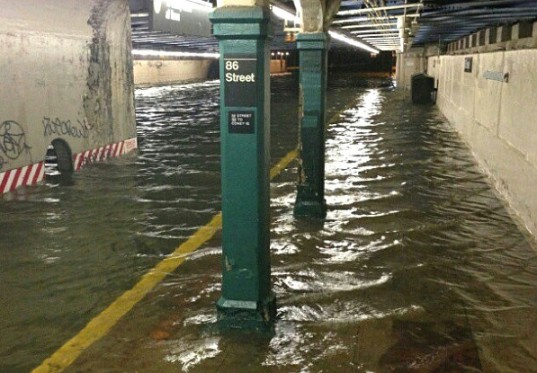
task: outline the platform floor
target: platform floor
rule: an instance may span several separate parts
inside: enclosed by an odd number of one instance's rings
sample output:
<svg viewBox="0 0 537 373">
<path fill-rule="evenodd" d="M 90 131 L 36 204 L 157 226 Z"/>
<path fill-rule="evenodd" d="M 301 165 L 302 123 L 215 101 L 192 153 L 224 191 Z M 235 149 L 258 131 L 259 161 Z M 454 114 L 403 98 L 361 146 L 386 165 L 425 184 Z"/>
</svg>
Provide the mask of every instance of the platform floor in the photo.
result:
<svg viewBox="0 0 537 373">
<path fill-rule="evenodd" d="M 515 221 L 477 166 L 469 150 L 435 107 L 411 105 L 408 94 L 394 89 L 388 80 L 358 80 L 351 76 L 335 76 L 330 81 L 328 105 L 331 119 L 327 130 L 326 189 L 328 216 L 324 221 L 297 220 L 292 216 L 296 177 L 296 162 L 291 162 L 271 183 L 273 285 L 278 304 L 278 319 L 272 332 L 226 331 L 217 327 L 215 304 L 220 290 L 220 232 L 208 234 L 203 243 L 129 310 L 122 310 L 122 302 L 107 315 L 126 314 L 110 325 L 90 322 L 84 338 L 72 340 L 81 356 L 60 355 L 52 366 L 70 372 L 537 372 L 537 254 L 534 239 Z M 42 207 L 31 213 L 63 223 L 48 223 L 47 229 L 57 233 L 57 259 L 42 260 L 51 272 L 61 270 L 66 242 L 90 240 L 78 253 L 78 276 L 51 278 L 41 302 L 58 303 L 54 319 L 45 310 L 18 326 L 35 339 L 45 328 L 59 336 L 42 346 L 38 361 L 22 362 L 16 340 L 1 351 L 0 372 L 25 371 L 38 365 L 96 317 L 149 271 L 169 254 L 206 224 L 219 212 L 217 83 L 146 89 L 137 91 L 140 149 L 138 157 L 94 166 L 74 177 L 74 186 L 54 187 L 32 194 Z M 273 78 L 272 153 L 273 165 L 296 146 L 296 94 L 291 77 Z M 85 193 L 92 203 L 76 212 L 95 221 L 98 212 L 105 220 L 82 231 L 65 224 L 65 215 L 73 216 L 65 205 L 75 205 L 73 192 Z M 14 201 L 0 201 L 0 209 L 8 210 L 16 228 L 31 207 Z M 97 194 L 91 191 L 90 175 L 112 174 L 121 169 L 123 174 L 110 176 Z M 35 294 L 39 289 L 32 279 L 10 283 Z M 61 199 L 64 213 L 52 210 L 45 198 Z M 40 345 L 26 344 L 27 356 Z M 1 328 L 14 334 L 5 321 Z M 96 342 L 82 346 L 97 334 Z"/>
</svg>

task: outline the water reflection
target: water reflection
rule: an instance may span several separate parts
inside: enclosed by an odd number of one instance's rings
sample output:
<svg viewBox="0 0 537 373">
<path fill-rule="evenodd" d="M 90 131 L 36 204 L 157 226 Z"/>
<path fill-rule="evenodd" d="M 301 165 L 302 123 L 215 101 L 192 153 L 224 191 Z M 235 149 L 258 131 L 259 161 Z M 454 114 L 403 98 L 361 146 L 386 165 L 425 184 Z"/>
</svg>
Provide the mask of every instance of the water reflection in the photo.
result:
<svg viewBox="0 0 537 373">
<path fill-rule="evenodd" d="M 340 112 L 328 129 L 326 177 L 327 220 L 321 221 L 296 220 L 292 214 L 296 188 L 296 168 L 288 168 L 271 185 L 273 287 L 278 299 L 278 319 L 272 335 L 218 330 L 214 303 L 220 294 L 220 242 L 218 237 L 193 255 L 112 330 L 111 334 L 79 358 L 71 371 L 217 372 L 306 372 L 509 372 L 532 372 L 537 364 L 537 343 L 533 331 L 537 321 L 537 255 L 528 236 L 518 228 L 494 193 L 459 137 L 434 108 L 412 107 L 405 95 L 381 81 L 332 76 L 327 103 L 332 115 Z M 80 329 L 90 319 L 149 268 L 209 220 L 220 208 L 218 109 L 218 83 L 210 82 L 183 86 L 148 88 L 137 91 L 138 124 L 141 145 L 138 157 L 112 161 L 75 175 L 75 184 L 64 189 L 51 184 L 28 193 L 28 203 L 2 202 L 2 271 L 0 275 L 0 298 L 3 312 L 0 321 L 0 371 L 27 371 Z M 274 163 L 296 145 L 296 81 L 284 77 L 273 81 L 271 156 Z"/>
<path fill-rule="evenodd" d="M 215 323 L 212 303 L 201 299 L 189 305 L 188 313 L 199 313 L 199 322 L 185 321 L 169 338 L 177 342 L 188 335 L 194 348 L 203 348 L 207 340 L 218 341 L 209 353 L 200 352 L 198 364 L 181 364 L 182 371 L 203 371 L 217 366 L 226 371 L 238 366 L 245 372 L 297 371 L 302 372 L 337 371 L 380 372 L 409 371 L 424 372 L 531 371 L 537 360 L 537 345 L 528 330 L 537 320 L 534 315 L 537 308 L 537 263 L 531 241 L 521 232 L 490 188 L 456 133 L 435 110 L 412 107 L 401 93 L 384 88 L 366 87 L 355 93 L 355 105 L 343 112 L 327 131 L 326 197 L 329 207 L 327 219 L 321 224 L 293 219 L 294 174 L 285 172 L 272 186 L 272 223 L 273 286 L 278 298 L 278 320 L 272 337 L 230 336 L 210 328 Z M 190 262 L 192 272 L 199 265 L 207 269 L 213 264 L 218 268 L 218 257 L 204 256 L 202 260 Z M 161 344 L 153 350 L 171 351 Z M 343 83 L 331 88 L 341 93 Z M 339 94 L 338 99 L 352 97 Z"/>
</svg>

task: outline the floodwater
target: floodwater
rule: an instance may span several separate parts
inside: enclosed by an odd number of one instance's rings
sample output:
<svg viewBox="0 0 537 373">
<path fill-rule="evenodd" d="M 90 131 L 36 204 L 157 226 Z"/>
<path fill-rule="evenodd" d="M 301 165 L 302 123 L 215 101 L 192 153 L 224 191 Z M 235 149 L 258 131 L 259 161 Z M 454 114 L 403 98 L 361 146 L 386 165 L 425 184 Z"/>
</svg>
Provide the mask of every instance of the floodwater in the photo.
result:
<svg viewBox="0 0 537 373">
<path fill-rule="evenodd" d="M 480 171 L 465 144 L 434 107 L 412 106 L 406 93 L 395 90 L 390 80 L 363 80 L 353 76 L 331 76 L 328 97 L 330 124 L 327 130 L 326 181 L 327 218 L 323 221 L 296 220 L 291 213 L 295 195 L 296 167 L 294 163 L 271 183 L 272 229 L 272 278 L 278 304 L 278 318 L 272 333 L 220 331 L 215 325 L 215 304 L 220 288 L 220 243 L 218 235 L 199 250 L 140 303 L 107 336 L 86 351 L 67 371 L 102 372 L 537 372 L 537 258 L 534 240 L 515 222 Z M 207 82 L 187 85 L 139 88 L 137 94 L 139 153 L 87 167 L 69 179 L 55 177 L 42 186 L 16 191 L 0 201 L 0 372 L 27 372 L 42 362 L 158 262 L 220 211 L 218 100 L 218 82 Z M 273 78 L 271 156 L 274 163 L 297 145 L 296 81 L 291 77 Z"/>
</svg>

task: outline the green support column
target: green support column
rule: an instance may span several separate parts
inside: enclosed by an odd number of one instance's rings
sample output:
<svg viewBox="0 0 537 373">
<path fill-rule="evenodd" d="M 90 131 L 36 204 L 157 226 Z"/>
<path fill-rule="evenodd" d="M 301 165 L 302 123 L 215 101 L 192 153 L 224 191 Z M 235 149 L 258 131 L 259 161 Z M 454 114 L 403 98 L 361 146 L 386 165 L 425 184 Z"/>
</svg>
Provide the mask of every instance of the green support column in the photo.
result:
<svg viewBox="0 0 537 373">
<path fill-rule="evenodd" d="M 210 16 L 214 26 L 214 35 L 219 39 L 220 51 L 220 74 L 221 78 L 220 93 L 221 160 L 222 180 L 223 246 L 223 268 L 222 293 L 217 305 L 219 324 L 225 327 L 246 328 L 267 326 L 274 320 L 276 313 L 275 297 L 271 290 L 269 245 L 270 241 L 269 183 L 270 97 L 269 44 L 270 26 L 268 8 L 254 7 L 220 7 Z"/>
<path fill-rule="evenodd" d="M 324 32 L 304 33 L 297 35 L 297 48 L 299 52 L 300 65 L 299 74 L 300 93 L 299 112 L 300 120 L 299 173 L 297 196 L 293 214 L 298 217 L 305 217 L 324 218 L 326 214 L 326 202 L 324 197 L 325 149 L 325 121 L 327 62 L 328 34 Z"/>
</svg>

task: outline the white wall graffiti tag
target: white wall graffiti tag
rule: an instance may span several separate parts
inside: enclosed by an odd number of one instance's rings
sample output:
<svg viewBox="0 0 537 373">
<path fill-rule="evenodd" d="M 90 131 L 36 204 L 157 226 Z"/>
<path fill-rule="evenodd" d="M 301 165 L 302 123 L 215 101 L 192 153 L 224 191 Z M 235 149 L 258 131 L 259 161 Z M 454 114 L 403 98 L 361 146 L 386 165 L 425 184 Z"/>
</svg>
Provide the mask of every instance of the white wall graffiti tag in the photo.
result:
<svg viewBox="0 0 537 373">
<path fill-rule="evenodd" d="M 4 156 L 8 159 L 13 160 L 17 159 L 24 151 L 29 151 L 30 147 L 26 143 L 26 136 L 24 130 L 20 124 L 12 120 L 8 120 L 0 123 L 0 169 L 6 162 Z"/>
<path fill-rule="evenodd" d="M 67 136 L 75 138 L 88 138 L 91 127 L 85 120 L 83 121 L 78 120 L 77 124 L 73 124 L 70 120 L 62 120 L 58 118 L 52 119 L 45 116 L 42 121 L 44 130 L 44 136 L 58 135 L 61 136 Z"/>
</svg>

